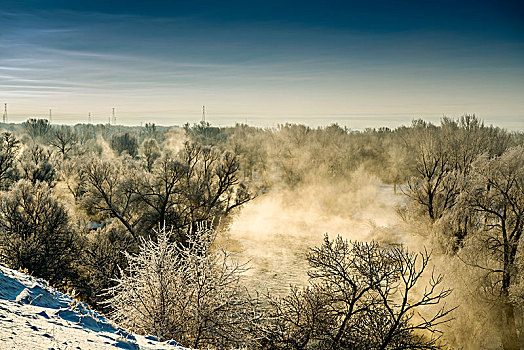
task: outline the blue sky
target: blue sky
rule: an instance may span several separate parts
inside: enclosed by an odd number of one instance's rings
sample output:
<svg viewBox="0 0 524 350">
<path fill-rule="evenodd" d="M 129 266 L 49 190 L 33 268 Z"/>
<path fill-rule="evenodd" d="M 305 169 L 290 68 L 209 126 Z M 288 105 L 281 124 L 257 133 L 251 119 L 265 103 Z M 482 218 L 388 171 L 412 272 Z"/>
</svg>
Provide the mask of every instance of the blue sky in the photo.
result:
<svg viewBox="0 0 524 350">
<path fill-rule="evenodd" d="M 455 116 L 473 112 L 488 122 L 511 128 L 524 128 L 524 9 L 520 2 L 456 1 L 328 1 L 316 2 L 282 1 L 54 1 L 38 0 L 26 1 L 0 0 L 0 102 L 8 102 L 10 121 L 22 121 L 29 117 L 44 117 L 51 108 L 56 123 L 85 122 L 90 111 L 95 122 L 106 122 L 114 106 L 119 123 L 130 124 L 151 121 L 165 125 L 199 121 L 202 105 L 206 105 L 208 121 L 221 125 L 243 122 L 264 126 L 286 121 L 325 125 L 335 122 L 356 128 L 384 125 L 395 126 L 417 117 L 436 120 L 443 115 Z"/>
</svg>

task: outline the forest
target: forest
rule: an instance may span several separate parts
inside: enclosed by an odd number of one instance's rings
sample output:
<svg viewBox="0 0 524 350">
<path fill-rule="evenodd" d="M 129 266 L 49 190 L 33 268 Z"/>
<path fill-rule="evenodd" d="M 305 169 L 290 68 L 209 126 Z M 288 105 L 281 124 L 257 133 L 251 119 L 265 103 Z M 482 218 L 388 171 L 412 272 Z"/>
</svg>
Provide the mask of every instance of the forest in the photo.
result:
<svg viewBox="0 0 524 350">
<path fill-rule="evenodd" d="M 101 124 L 53 125 L 46 119 L 30 119 L 20 124 L 0 124 L 0 264 L 48 280 L 51 285 L 80 299 L 128 330 L 176 342 L 194 349 L 524 349 L 524 133 L 488 125 L 472 114 L 454 118 L 443 117 L 438 125 L 418 119 L 405 126 L 357 131 L 335 124 L 317 128 L 285 123 L 271 129 L 239 124 L 232 127 L 217 127 L 205 122 L 168 127 L 148 123 L 140 127 Z M 268 268 L 261 274 L 263 255 L 287 247 L 283 272 Z M 344 229 L 361 230 L 355 220 L 370 222 L 366 232 L 347 234 Z M 384 192 L 392 198 L 390 208 L 377 204 Z M 387 227 L 379 222 L 388 215 L 396 223 Z M 288 233 L 266 240 L 272 229 Z M 249 229 L 251 236 L 240 240 L 237 232 Z M 303 220 L 297 226 L 283 219 L 285 211 L 290 220 Z M 373 207 L 373 221 L 362 218 Z M 311 242 L 303 232 L 310 232 L 315 237 Z M 264 211 L 274 218 L 260 217 Z M 245 254 L 251 240 L 251 254 Z"/>
</svg>

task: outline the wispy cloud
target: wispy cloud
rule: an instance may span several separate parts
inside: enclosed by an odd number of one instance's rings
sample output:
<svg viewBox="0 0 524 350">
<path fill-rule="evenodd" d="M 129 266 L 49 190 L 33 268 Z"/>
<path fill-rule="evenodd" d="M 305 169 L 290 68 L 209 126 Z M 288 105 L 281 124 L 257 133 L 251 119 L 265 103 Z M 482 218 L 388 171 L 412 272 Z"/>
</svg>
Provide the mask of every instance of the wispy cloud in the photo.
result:
<svg viewBox="0 0 524 350">
<path fill-rule="evenodd" d="M 85 110 L 96 104 L 101 110 L 118 104 L 122 110 L 179 111 L 196 110 L 206 103 L 219 114 L 284 115 L 333 115 L 353 113 L 376 115 L 403 113 L 446 113 L 481 112 L 513 114 L 523 113 L 524 105 L 520 97 L 524 92 L 524 48 L 521 41 L 474 37 L 470 34 L 424 29 L 386 31 L 368 30 L 363 25 L 359 28 L 316 26 L 280 21 L 210 21 L 185 15 L 178 17 L 168 14 L 161 16 L 56 10 L 39 10 L 28 12 L 3 12 L 4 21 L 0 24 L 0 96 L 13 102 L 39 106 L 54 105 L 69 111 Z"/>
</svg>

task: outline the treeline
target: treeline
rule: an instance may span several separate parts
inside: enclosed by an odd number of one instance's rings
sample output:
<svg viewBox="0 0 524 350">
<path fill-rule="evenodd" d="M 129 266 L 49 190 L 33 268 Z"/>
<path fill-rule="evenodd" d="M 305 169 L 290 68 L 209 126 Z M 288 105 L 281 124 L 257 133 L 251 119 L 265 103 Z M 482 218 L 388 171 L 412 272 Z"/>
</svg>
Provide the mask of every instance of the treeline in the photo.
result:
<svg viewBox="0 0 524 350">
<path fill-rule="evenodd" d="M 214 232 L 226 230 L 232 214 L 245 203 L 268 191 L 332 182 L 342 183 L 358 169 L 364 169 L 409 198 L 399 212 L 407 223 L 426 224 L 434 238 L 431 248 L 446 256 L 460 258 L 461 263 L 484 275 L 477 289 L 484 296 L 483 305 L 501 310 L 493 326 L 504 349 L 519 349 L 523 336 L 521 251 L 524 216 L 524 134 L 485 125 L 473 115 L 457 119 L 443 118 L 439 126 L 416 119 L 410 126 L 353 131 L 336 125 L 314 129 L 302 125 L 288 124 L 265 130 L 241 124 L 220 129 L 207 123 L 168 128 L 147 124 L 143 127 L 96 125 L 55 126 L 42 119 L 31 119 L 22 124 L 4 124 L 0 149 L 0 262 L 44 278 L 59 288 L 73 291 L 99 310 L 114 313 L 120 322 L 141 332 L 154 332 L 159 338 L 186 341 L 188 346 L 286 348 L 404 348 L 429 349 L 442 347 L 438 325 L 449 320 L 451 307 L 429 310 L 449 295 L 450 289 L 439 289 L 443 278 L 421 279 L 431 256 L 425 252 L 419 255 L 382 243 L 360 243 L 328 238 L 308 255 L 311 283 L 306 289 L 293 289 L 288 297 L 253 298 L 223 282 L 224 291 L 214 285 L 215 299 L 224 301 L 224 314 L 212 307 L 192 312 L 196 319 L 181 326 L 189 314 L 157 313 L 151 327 L 126 320 L 132 314 L 106 301 L 125 296 L 126 278 L 139 273 L 132 258 L 155 250 L 162 243 L 174 265 L 173 291 L 194 288 L 192 282 L 218 283 L 212 277 L 228 275 L 219 257 L 202 259 L 209 252 L 219 252 L 215 240 L 201 233 L 204 225 Z M 206 264 L 210 280 L 188 276 L 186 255 Z M 210 300 L 211 293 L 196 302 L 183 293 L 175 294 L 188 305 Z M 428 294 L 411 294 L 426 283 Z M 236 269 L 226 282 L 238 283 Z M 170 235 L 156 236 L 166 226 Z M 170 331 L 168 325 L 181 327 Z"/>
<path fill-rule="evenodd" d="M 159 131 L 154 124 L 148 124 L 143 128 L 126 128 L 98 125 L 52 126 L 44 119 L 32 119 L 3 133 L 0 154 L 0 241 L 2 262 L 14 268 L 23 269 L 48 280 L 55 286 L 74 290 L 83 298 L 97 307 L 104 309 L 102 292 L 112 284 L 112 279 L 119 276 L 119 267 L 125 269 L 126 261 L 122 252 L 136 252 L 142 238 L 148 238 L 158 225 L 165 225 L 177 231 L 177 241 L 184 242 L 186 233 L 202 222 L 219 222 L 226 219 L 227 215 L 253 196 L 238 179 L 239 165 L 238 158 L 231 152 L 198 144 L 186 139 L 181 129 Z M 171 138 L 177 146 L 170 146 Z"/>
</svg>

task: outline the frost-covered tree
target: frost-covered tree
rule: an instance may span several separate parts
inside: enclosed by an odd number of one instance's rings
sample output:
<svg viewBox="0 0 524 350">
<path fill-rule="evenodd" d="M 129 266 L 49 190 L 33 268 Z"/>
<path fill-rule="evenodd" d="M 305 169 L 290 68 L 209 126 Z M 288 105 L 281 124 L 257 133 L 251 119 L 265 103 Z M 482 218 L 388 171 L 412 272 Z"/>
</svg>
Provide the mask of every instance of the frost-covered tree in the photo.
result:
<svg viewBox="0 0 524 350">
<path fill-rule="evenodd" d="M 413 153 L 413 176 L 409 179 L 404 191 L 407 196 L 423 210 L 433 223 L 438 220 L 455 205 L 464 178 L 469 174 L 473 161 L 482 154 L 486 154 L 491 157 L 502 154 L 510 144 L 509 134 L 503 130 L 493 127 L 485 127 L 483 122 L 474 116 L 465 115 L 457 121 L 445 117 L 438 127 L 420 120 L 414 121 L 409 135 L 405 139 L 407 148 Z M 465 222 L 469 218 L 464 218 Z"/>
<path fill-rule="evenodd" d="M 461 244 L 465 247 L 459 253 L 467 264 L 486 271 L 485 288 L 500 312 L 502 343 L 505 350 L 521 349 L 523 340 L 522 328 L 524 301 L 522 282 L 522 248 L 524 228 L 524 147 L 520 146 L 508 150 L 501 156 L 490 159 L 486 156 L 478 158 L 473 164 L 471 174 L 467 177 L 463 191 L 459 197 L 456 210 L 446 218 L 450 221 L 457 220 L 465 216 L 469 217 L 468 238 Z"/>
<path fill-rule="evenodd" d="M 209 229 L 201 229 L 189 234 L 187 245 L 173 243 L 170 239 L 171 233 L 163 229 L 156 233 L 157 241 L 143 240 L 138 256 L 127 254 L 129 268 L 109 291 L 112 296 L 108 301 L 114 309 L 113 318 L 120 324 L 142 334 L 152 334 L 162 340 L 173 339 L 191 348 L 228 348 L 238 346 L 248 341 L 249 335 L 244 331 L 251 317 L 249 316 L 250 302 L 245 296 L 241 287 L 241 276 L 246 268 L 234 261 L 226 250 L 213 247 L 215 239 L 215 232 Z"/>
<path fill-rule="evenodd" d="M 46 182 L 50 187 L 54 186 L 56 178 L 56 171 L 52 161 L 53 153 L 49 150 L 37 144 L 36 144 L 23 151 L 21 156 L 19 168 L 20 167 L 19 176 L 30 181 L 34 184 L 39 181 L 42 182 Z"/>
<path fill-rule="evenodd" d="M 26 121 L 22 125 L 26 132 L 31 138 L 34 141 L 42 141 L 50 137 L 51 125 L 47 119 L 41 119 L 31 118 Z"/>
</svg>

